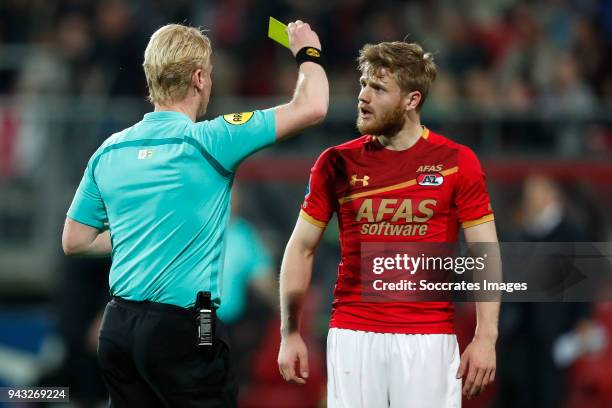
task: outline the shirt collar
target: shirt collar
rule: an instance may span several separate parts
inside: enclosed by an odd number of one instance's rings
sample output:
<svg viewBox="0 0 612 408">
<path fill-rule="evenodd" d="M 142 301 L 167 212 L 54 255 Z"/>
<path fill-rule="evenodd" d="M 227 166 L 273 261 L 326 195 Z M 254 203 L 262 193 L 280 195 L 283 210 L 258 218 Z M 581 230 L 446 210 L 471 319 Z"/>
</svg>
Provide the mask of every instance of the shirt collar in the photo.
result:
<svg viewBox="0 0 612 408">
<path fill-rule="evenodd" d="M 191 119 L 188 116 L 181 112 L 175 111 L 158 111 L 154 112 L 150 112 L 144 115 L 143 121 L 169 120 L 176 120 L 187 121 L 193 123 Z"/>
</svg>

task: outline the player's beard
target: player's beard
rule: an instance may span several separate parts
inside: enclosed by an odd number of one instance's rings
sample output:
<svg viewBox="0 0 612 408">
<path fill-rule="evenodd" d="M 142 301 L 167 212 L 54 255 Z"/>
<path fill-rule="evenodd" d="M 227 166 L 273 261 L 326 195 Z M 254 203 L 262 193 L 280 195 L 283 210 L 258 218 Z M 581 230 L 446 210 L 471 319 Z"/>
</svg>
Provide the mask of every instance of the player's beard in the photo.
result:
<svg viewBox="0 0 612 408">
<path fill-rule="evenodd" d="M 362 118 L 358 116 L 356 124 L 358 129 L 361 134 L 366 135 L 366 134 L 380 136 L 382 135 L 391 137 L 400 131 L 404 126 L 406 118 L 405 117 L 405 111 L 399 103 L 397 106 L 382 114 L 380 118 L 372 118 L 367 121 L 362 120 Z"/>
</svg>

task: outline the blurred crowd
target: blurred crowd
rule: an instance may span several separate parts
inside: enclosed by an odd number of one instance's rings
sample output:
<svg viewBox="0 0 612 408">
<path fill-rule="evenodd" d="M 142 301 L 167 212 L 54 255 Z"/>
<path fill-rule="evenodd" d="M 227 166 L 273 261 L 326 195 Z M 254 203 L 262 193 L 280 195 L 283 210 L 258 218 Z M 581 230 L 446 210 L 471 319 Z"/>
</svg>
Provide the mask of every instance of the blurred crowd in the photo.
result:
<svg viewBox="0 0 612 408">
<path fill-rule="evenodd" d="M 612 153 L 612 128 L 608 112 L 612 102 L 612 2 L 601 0 L 547 0 L 534 2 L 517 0 L 399 1 L 336 0 L 332 1 L 292 0 L 206 0 L 4 0 L 0 5 L 0 177 L 31 173 L 46 152 L 49 128 L 42 128 L 50 117 L 71 125 L 85 109 L 103 113 L 95 127 L 90 123 L 83 129 L 62 129 L 63 135 L 73 133 L 78 140 L 72 158 L 93 150 L 108 134 L 137 119 L 150 107 L 146 101 L 146 85 L 141 64 L 150 33 L 167 22 L 180 22 L 205 28 L 213 43 L 213 96 L 209 113 L 216 114 L 257 106 L 241 106 L 231 98 L 289 97 L 295 84 L 296 68 L 288 51 L 266 37 L 269 15 L 286 22 L 299 19 L 309 22 L 320 35 L 328 65 L 332 98 L 332 112 L 325 126 L 340 112 L 343 129 L 324 129 L 331 136 L 346 138 L 354 128 L 354 103 L 359 87 L 355 60 L 361 47 L 368 42 L 403 40 L 420 42 L 434 57 L 440 70 L 423 111 L 424 122 L 480 150 L 478 135 L 486 135 L 492 151 L 516 147 L 568 155 Z M 122 114 L 122 119 L 113 121 L 107 110 L 114 108 Z M 54 98 L 60 96 L 71 107 L 62 111 Z M 316 151 L 322 140 L 313 140 L 305 149 Z M 486 120 L 496 121 L 493 130 L 481 124 Z M 132 104 L 126 109 L 116 102 L 127 101 Z M 71 159 L 76 169 L 84 163 Z M 91 112 L 82 118 L 96 117 Z"/>
<path fill-rule="evenodd" d="M 542 114 L 582 115 L 612 101 L 612 3 L 602 0 L 547 0 L 535 2 L 518 0 L 396 1 L 339 0 L 335 1 L 287 0 L 260 1 L 250 0 L 199 1 L 179 0 L 5 0 L 0 5 L 0 48 L 4 49 L 0 65 L 0 93 L 27 92 L 143 97 L 146 91 L 141 66 L 143 51 L 150 32 L 168 22 L 184 22 L 208 29 L 214 45 L 214 64 L 219 68 L 214 73 L 216 95 L 262 96 L 289 93 L 294 83 L 295 70 L 286 51 L 266 38 L 268 15 L 287 22 L 298 18 L 311 23 L 321 37 L 329 67 L 333 95 L 352 95 L 357 85 L 354 60 L 363 43 L 390 40 L 418 41 L 433 54 L 441 70 L 427 107 L 430 112 L 449 114 L 466 105 L 485 113 L 500 111 L 526 113 L 535 108 Z M 22 60 L 5 58 L 14 51 Z M 28 45 L 22 49 L 9 46 Z"/>
</svg>

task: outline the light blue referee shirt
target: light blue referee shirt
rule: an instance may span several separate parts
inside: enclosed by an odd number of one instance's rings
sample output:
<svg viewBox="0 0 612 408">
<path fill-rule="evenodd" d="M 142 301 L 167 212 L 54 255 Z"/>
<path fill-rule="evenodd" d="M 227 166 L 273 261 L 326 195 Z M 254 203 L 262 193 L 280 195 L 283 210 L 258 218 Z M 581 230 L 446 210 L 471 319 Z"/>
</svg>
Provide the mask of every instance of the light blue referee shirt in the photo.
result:
<svg viewBox="0 0 612 408">
<path fill-rule="evenodd" d="M 235 170 L 242 160 L 258 150 L 274 143 L 276 131 L 274 110 L 269 110 L 223 115 L 213 120 L 195 123 L 184 114 L 173 111 L 154 112 L 146 114 L 141 122 L 109 137 L 92 156 L 67 214 L 73 220 L 102 230 L 108 225 L 112 241 L 112 265 L 109 277 L 111 295 L 134 301 L 146 300 L 188 307 L 194 304 L 196 293 L 201 290 L 210 291 L 214 302 L 220 304 L 221 281 L 224 247 L 224 233 L 228 219 L 232 184 Z"/>
</svg>

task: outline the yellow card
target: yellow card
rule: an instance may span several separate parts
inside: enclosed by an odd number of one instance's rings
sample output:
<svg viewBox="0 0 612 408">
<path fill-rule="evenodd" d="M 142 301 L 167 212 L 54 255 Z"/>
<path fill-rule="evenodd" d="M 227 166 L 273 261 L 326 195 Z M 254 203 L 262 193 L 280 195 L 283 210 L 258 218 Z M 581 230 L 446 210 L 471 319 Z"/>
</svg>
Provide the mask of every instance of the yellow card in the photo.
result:
<svg viewBox="0 0 612 408">
<path fill-rule="evenodd" d="M 269 27 L 268 34 L 269 38 L 288 48 L 290 48 L 288 35 L 286 30 L 288 26 L 272 17 L 269 17 Z"/>
</svg>

